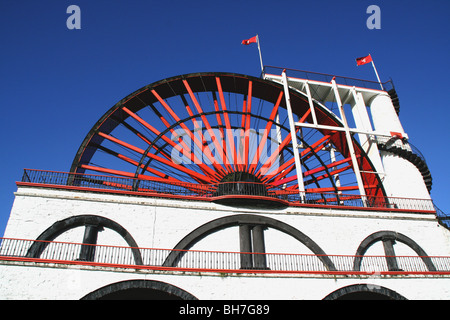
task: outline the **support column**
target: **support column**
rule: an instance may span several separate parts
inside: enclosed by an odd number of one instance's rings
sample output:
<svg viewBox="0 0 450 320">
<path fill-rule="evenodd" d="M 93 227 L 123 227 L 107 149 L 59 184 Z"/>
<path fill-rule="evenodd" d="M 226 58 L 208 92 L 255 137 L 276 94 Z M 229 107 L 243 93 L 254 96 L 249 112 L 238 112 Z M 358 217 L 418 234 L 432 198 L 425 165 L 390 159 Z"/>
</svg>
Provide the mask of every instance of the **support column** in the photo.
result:
<svg viewBox="0 0 450 320">
<path fill-rule="evenodd" d="M 352 110 L 353 116 L 355 123 L 357 129 L 367 132 L 372 132 L 373 130 L 364 100 L 361 92 L 356 92 L 355 86 L 351 89 L 353 97 L 355 103 L 352 106 Z M 384 170 L 380 155 L 375 138 L 367 134 L 362 133 L 358 133 L 359 138 L 361 146 L 366 153 L 370 159 L 375 168 L 375 171 L 380 174 L 384 174 Z"/>
<path fill-rule="evenodd" d="M 258 225 L 253 227 L 252 231 L 253 239 L 253 252 L 258 254 L 254 254 L 253 257 L 254 265 L 252 266 L 256 269 L 267 269 L 265 251 L 264 232 L 264 228 L 262 225 Z"/>
<path fill-rule="evenodd" d="M 349 151 L 352 161 L 354 171 L 358 185 L 358 188 L 365 207 L 366 205 L 365 197 L 366 195 L 365 190 L 357 160 L 348 124 L 343 107 L 335 79 L 333 77 L 332 81 L 331 81 L 339 111 L 340 113 L 341 119 L 344 125 L 345 133 Z"/>
<path fill-rule="evenodd" d="M 337 188 L 340 188 L 341 186 L 341 184 L 339 174 L 334 174 L 336 175 L 333 175 L 334 182 Z M 335 150 L 332 146 L 330 149 L 330 157 L 331 163 L 334 163 L 336 161 Z M 342 194 L 342 191 L 338 191 L 338 195 Z M 336 168 L 337 167 L 332 167 L 332 170 L 335 170 Z"/>
<path fill-rule="evenodd" d="M 241 252 L 240 257 L 241 265 L 241 269 L 248 269 L 252 268 L 253 265 L 252 260 L 252 256 L 250 253 L 252 252 L 251 237 L 251 230 L 249 225 L 245 224 L 239 226 L 240 251 Z"/>
<path fill-rule="evenodd" d="M 395 244 L 395 239 L 392 237 L 383 237 L 382 240 L 387 262 L 389 272 L 390 271 L 398 271 L 400 270 L 398 266 L 393 245 Z"/>
<path fill-rule="evenodd" d="M 314 105 L 312 99 L 312 98 L 308 81 L 307 81 L 304 83 L 306 91 L 308 97 L 309 107 L 310 105 L 311 115 L 313 120 L 313 124 L 317 125 L 318 124 L 317 119 L 315 112 Z"/>
<path fill-rule="evenodd" d="M 86 225 L 84 234 L 83 239 L 83 244 L 81 248 L 80 253 L 79 260 L 82 261 L 94 261 L 95 253 L 95 248 L 96 250 L 95 244 L 97 243 L 98 233 L 99 232 L 103 230 L 103 227 L 102 227 L 98 225 Z"/>
<path fill-rule="evenodd" d="M 305 190 L 299 152 L 295 127 L 291 106 L 288 82 L 285 70 L 283 70 L 282 75 L 285 96 L 286 102 L 286 107 L 288 115 L 293 150 L 296 169 L 297 180 L 299 189 L 300 201 L 303 202 L 305 197 Z"/>
</svg>

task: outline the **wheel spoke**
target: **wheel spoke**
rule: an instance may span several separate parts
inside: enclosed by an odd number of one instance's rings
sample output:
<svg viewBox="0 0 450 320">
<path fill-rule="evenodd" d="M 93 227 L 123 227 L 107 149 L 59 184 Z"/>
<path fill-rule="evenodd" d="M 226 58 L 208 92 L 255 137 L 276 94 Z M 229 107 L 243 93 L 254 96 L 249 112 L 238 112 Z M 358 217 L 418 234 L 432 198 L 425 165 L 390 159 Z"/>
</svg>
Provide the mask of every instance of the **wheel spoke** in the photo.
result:
<svg viewBox="0 0 450 320">
<path fill-rule="evenodd" d="M 276 103 L 273 109 L 272 110 L 269 120 L 266 125 L 263 135 L 264 136 L 260 139 L 260 143 L 259 143 L 255 154 L 250 164 L 250 169 L 248 170 L 252 173 L 256 171 L 255 170 L 256 166 L 260 159 L 261 151 L 261 149 L 265 147 L 268 135 L 269 132 L 272 126 L 276 116 L 278 112 L 278 110 L 283 94 L 282 90 L 279 95 Z M 266 171 L 260 173 L 266 174 Z"/>
<path fill-rule="evenodd" d="M 244 170 L 247 170 L 249 164 L 250 164 L 250 172 L 252 172 L 252 163 L 249 163 L 250 158 L 249 152 L 250 144 L 250 129 L 251 119 L 252 97 L 252 82 L 250 81 L 248 86 L 248 90 L 246 106 L 244 128 L 244 152 L 243 156 L 244 160 Z"/>
<path fill-rule="evenodd" d="M 103 146 L 98 146 L 99 149 L 120 159 L 137 167 L 139 166 L 144 169 L 144 165 L 140 164 L 139 163 L 139 162 L 119 153 L 109 149 Z M 145 170 L 161 178 L 167 179 L 169 181 L 179 181 L 177 182 L 181 181 L 177 179 L 169 176 L 167 173 L 163 173 L 153 168 L 147 167 Z"/>
<path fill-rule="evenodd" d="M 226 130 L 227 137 L 227 141 L 229 144 L 228 148 L 224 149 L 225 154 L 224 161 L 228 158 L 229 164 L 234 163 L 233 159 L 229 159 L 229 157 L 227 157 L 228 150 L 235 153 L 234 154 L 234 159 L 236 159 L 235 155 L 236 151 L 234 143 L 234 138 L 232 134 L 232 130 L 229 117 L 228 114 L 221 82 L 219 77 L 216 77 L 217 88 L 218 90 L 221 107 L 224 115 Z"/>
<path fill-rule="evenodd" d="M 174 162 L 149 153 L 145 153 L 145 151 L 139 148 L 125 142 L 121 140 L 105 134 L 101 132 L 97 133 L 104 138 L 130 149 L 136 152 L 146 156 L 162 163 L 166 165 L 174 168 L 182 172 L 186 173 L 194 178 L 207 183 L 213 183 L 213 180 L 207 177 L 192 170 L 186 168 Z"/>
<path fill-rule="evenodd" d="M 211 169 L 202 163 L 195 155 L 195 153 L 191 152 L 191 147 L 187 145 L 182 139 L 177 143 L 167 137 L 160 132 L 155 128 L 149 124 L 147 122 L 125 107 L 122 109 L 144 126 L 149 129 L 155 134 L 159 136 L 160 135 L 165 142 L 169 144 L 179 152 L 180 152 L 185 156 L 191 161 L 199 164 L 200 168 L 205 174 L 209 174 L 212 178 L 217 174 Z M 170 130 L 175 138 L 179 135 L 172 129 Z"/>
<path fill-rule="evenodd" d="M 219 152 L 218 151 L 215 155 L 216 157 L 218 153 L 219 159 L 220 160 L 213 159 L 213 164 L 215 164 L 218 168 L 217 164 L 220 163 L 224 163 L 225 153 L 225 152 L 220 144 L 220 141 L 222 141 L 223 137 L 217 137 L 211 127 L 206 117 L 203 113 L 203 111 L 200 105 L 194 95 L 189 85 L 186 80 L 183 80 L 183 83 L 187 90 L 189 95 L 197 110 L 198 114 L 202 115 L 201 116 L 201 119 L 203 123 L 206 127 L 209 135 L 211 137 L 216 148 Z M 185 106 L 188 108 L 188 105 Z M 190 111 L 191 113 L 192 115 L 192 111 Z"/>
</svg>

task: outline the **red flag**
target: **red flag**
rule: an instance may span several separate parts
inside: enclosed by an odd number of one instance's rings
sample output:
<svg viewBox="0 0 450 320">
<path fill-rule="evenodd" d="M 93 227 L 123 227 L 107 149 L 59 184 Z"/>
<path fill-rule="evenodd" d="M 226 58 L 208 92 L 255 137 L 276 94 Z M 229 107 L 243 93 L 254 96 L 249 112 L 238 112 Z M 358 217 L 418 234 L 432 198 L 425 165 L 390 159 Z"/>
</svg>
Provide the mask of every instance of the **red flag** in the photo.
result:
<svg viewBox="0 0 450 320">
<path fill-rule="evenodd" d="M 372 62 L 372 58 L 370 54 L 368 56 L 362 57 L 356 59 L 357 66 L 363 65 L 368 63 Z"/>
<path fill-rule="evenodd" d="M 242 43 L 244 45 L 248 45 L 252 43 L 256 43 L 257 41 L 257 36 L 255 36 L 249 39 L 243 40 Z"/>
</svg>

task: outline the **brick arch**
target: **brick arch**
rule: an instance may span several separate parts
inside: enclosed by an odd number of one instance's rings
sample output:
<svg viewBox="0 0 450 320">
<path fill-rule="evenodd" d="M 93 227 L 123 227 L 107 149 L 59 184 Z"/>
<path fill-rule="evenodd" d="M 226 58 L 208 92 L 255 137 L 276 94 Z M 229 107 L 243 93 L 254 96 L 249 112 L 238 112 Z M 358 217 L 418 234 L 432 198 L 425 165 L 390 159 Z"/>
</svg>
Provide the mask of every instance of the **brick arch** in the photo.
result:
<svg viewBox="0 0 450 320">
<path fill-rule="evenodd" d="M 81 300 L 109 300 L 118 299 L 123 300 L 127 299 L 140 300 L 146 299 L 151 300 L 158 300 L 162 299 L 167 300 L 198 300 L 195 296 L 184 290 L 168 283 L 152 280 L 128 280 L 124 281 L 113 283 L 100 288 L 82 297 Z"/>
<path fill-rule="evenodd" d="M 390 289 L 384 287 L 367 284 L 356 284 L 341 288 L 333 292 L 326 296 L 323 300 L 327 300 L 358 299 L 375 299 L 398 300 L 407 300 L 406 298 L 394 291 Z"/>
<path fill-rule="evenodd" d="M 362 260 L 366 251 L 376 242 L 382 241 L 385 247 L 385 250 L 390 247 L 393 252 L 386 252 L 386 256 L 390 256 L 387 260 L 388 266 L 391 271 L 395 271 L 396 267 L 395 254 L 392 248 L 393 241 L 398 241 L 408 246 L 415 251 L 425 264 L 429 271 L 436 271 L 436 268 L 430 258 L 427 254 L 415 241 L 408 237 L 400 233 L 392 231 L 379 231 L 370 235 L 363 240 L 359 246 L 355 254 L 355 258 L 353 268 L 354 271 L 360 271 Z M 389 243 L 386 246 L 384 242 Z"/>
<path fill-rule="evenodd" d="M 199 241 L 211 234 L 217 231 L 231 227 L 248 225 L 253 226 L 259 226 L 272 228 L 288 234 L 309 248 L 322 262 L 329 271 L 336 271 L 334 264 L 321 248 L 309 237 L 297 229 L 288 224 L 275 219 L 258 215 L 242 214 L 219 218 L 206 223 L 194 230 L 183 238 L 173 249 L 164 262 L 163 266 L 175 267 L 186 252 L 181 250 L 188 250 Z"/>
<path fill-rule="evenodd" d="M 142 265 L 143 263 L 141 255 L 136 242 L 129 232 L 126 229 L 116 222 L 110 219 L 104 217 L 93 215 L 79 215 L 77 216 L 73 216 L 56 222 L 42 233 L 39 236 L 29 249 L 26 256 L 32 258 L 39 258 L 49 243 L 62 234 L 67 231 L 74 228 L 83 226 L 88 227 L 97 232 L 102 228 L 108 228 L 118 233 L 127 243 L 131 248 L 136 265 Z M 88 232 L 85 232 L 85 239 L 86 237 Z M 96 234 L 95 236 L 95 243 L 96 241 Z M 96 244 L 91 242 L 90 242 L 90 244 Z"/>
</svg>

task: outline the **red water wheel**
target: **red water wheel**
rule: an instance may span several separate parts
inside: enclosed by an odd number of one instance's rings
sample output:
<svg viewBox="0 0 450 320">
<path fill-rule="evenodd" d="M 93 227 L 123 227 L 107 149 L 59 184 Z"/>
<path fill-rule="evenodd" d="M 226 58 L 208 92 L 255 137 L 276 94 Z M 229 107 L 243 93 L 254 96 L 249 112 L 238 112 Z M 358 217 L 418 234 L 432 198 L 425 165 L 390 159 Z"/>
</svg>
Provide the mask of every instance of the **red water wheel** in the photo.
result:
<svg viewBox="0 0 450 320">
<path fill-rule="evenodd" d="M 298 194 L 296 171 L 286 108 L 283 87 L 277 83 L 245 75 L 225 73 L 196 73 L 164 79 L 139 89 L 119 102 L 103 115 L 90 131 L 82 143 L 71 166 L 71 173 L 88 174 L 98 174 L 121 177 L 134 178 L 133 190 L 144 190 L 147 183 L 159 184 L 158 192 L 173 193 L 172 187 L 182 188 L 194 194 L 214 196 L 227 195 L 256 195 L 260 196 Z M 297 128 L 297 134 L 304 184 L 308 194 L 335 193 L 338 197 L 344 194 L 356 194 L 358 189 L 346 138 L 342 131 Z M 357 142 L 353 141 L 367 196 L 383 196 L 381 184 L 369 160 Z M 308 100 L 301 92 L 291 89 L 290 94 L 295 121 L 302 122 L 312 122 Z M 315 111 L 319 125 L 342 126 L 338 118 L 324 106 L 315 102 Z M 122 186 L 127 190 L 131 186 Z M 155 186 L 146 188 L 155 190 Z"/>
</svg>

